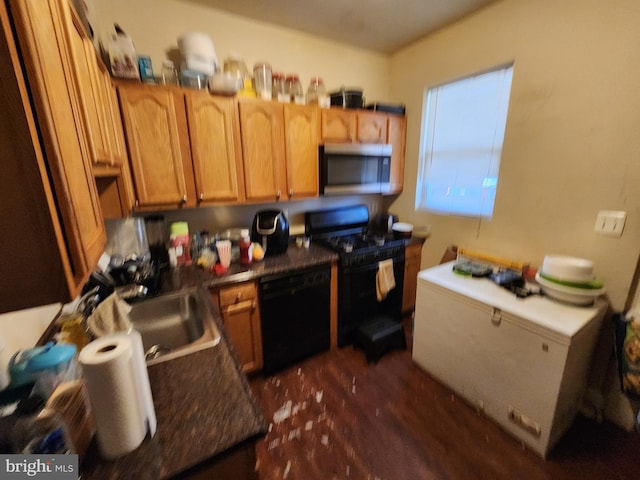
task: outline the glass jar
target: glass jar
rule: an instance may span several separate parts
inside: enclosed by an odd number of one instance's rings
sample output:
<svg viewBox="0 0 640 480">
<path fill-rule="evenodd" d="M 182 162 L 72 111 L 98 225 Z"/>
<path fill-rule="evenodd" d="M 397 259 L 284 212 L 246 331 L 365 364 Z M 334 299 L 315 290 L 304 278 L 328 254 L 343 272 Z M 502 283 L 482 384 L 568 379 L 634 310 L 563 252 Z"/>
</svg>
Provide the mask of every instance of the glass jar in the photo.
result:
<svg viewBox="0 0 640 480">
<path fill-rule="evenodd" d="M 272 96 L 272 71 L 271 66 L 267 63 L 257 63 L 254 67 L 254 85 L 258 98 L 265 100 L 271 100 Z"/>
<path fill-rule="evenodd" d="M 161 77 L 163 85 L 171 85 L 175 86 L 179 85 L 178 77 L 176 68 L 171 60 L 164 60 L 162 66 Z"/>
<path fill-rule="evenodd" d="M 305 104 L 305 98 L 303 88 L 300 82 L 298 75 L 292 74 L 287 76 L 286 81 L 289 93 L 290 101 L 299 104 Z"/>
<path fill-rule="evenodd" d="M 323 108 L 327 102 L 325 101 L 329 99 L 322 78 L 318 77 L 312 77 L 309 86 L 307 90 L 307 103 L 317 103 Z"/>
<path fill-rule="evenodd" d="M 287 88 L 286 79 L 284 73 L 277 72 L 272 75 L 273 82 L 272 97 L 280 102 L 288 103 L 290 101 L 290 97 Z"/>
<path fill-rule="evenodd" d="M 14 453 L 23 454 L 64 454 L 75 453 L 66 426 L 60 417 L 51 409 L 45 408 L 45 402 L 43 398 L 36 395 L 21 400 L 16 409 L 16 420 L 11 433 L 11 442 Z"/>
</svg>

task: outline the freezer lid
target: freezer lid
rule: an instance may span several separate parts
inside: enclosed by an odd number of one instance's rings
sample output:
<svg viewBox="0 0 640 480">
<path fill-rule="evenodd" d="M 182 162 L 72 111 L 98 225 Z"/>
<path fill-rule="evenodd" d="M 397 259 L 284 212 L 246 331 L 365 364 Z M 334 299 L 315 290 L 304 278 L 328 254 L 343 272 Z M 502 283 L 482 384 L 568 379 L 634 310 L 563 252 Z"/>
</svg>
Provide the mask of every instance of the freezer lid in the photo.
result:
<svg viewBox="0 0 640 480">
<path fill-rule="evenodd" d="M 598 298 L 592 307 L 574 306 L 560 303 L 542 296 L 532 296 L 524 298 L 518 298 L 511 292 L 499 286 L 487 278 L 476 278 L 460 275 L 453 272 L 454 260 L 422 271 L 418 275 L 418 286 L 436 285 L 500 310 L 513 316 L 521 318 L 533 323 L 538 328 L 570 338 L 574 336 L 594 318 L 604 313 L 608 303 L 604 300 Z"/>
</svg>

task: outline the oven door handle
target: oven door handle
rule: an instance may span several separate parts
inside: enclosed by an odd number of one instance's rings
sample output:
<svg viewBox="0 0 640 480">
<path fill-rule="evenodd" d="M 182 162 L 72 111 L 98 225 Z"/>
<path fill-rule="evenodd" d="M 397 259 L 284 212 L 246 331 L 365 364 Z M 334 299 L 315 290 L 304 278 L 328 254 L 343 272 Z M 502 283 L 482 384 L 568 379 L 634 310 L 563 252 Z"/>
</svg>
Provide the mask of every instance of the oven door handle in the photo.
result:
<svg viewBox="0 0 640 480">
<path fill-rule="evenodd" d="M 389 258 L 382 258 L 373 261 L 369 263 L 351 266 L 344 266 L 342 270 L 344 274 L 350 274 L 361 273 L 378 270 L 378 263 Z M 403 269 L 405 259 L 404 255 L 398 255 L 400 256 L 390 257 L 393 259 L 394 267 L 400 262 Z"/>
</svg>

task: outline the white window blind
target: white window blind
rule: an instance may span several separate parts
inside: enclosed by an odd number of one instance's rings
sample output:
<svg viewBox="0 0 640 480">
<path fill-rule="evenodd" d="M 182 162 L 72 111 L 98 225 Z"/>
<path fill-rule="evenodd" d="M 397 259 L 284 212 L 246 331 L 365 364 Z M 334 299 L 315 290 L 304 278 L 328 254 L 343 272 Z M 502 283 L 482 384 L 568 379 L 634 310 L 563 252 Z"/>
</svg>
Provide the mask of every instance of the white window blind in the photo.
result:
<svg viewBox="0 0 640 480">
<path fill-rule="evenodd" d="M 513 66 L 509 66 L 428 89 L 425 95 L 416 196 L 416 209 L 430 210 L 438 213 L 488 217 L 492 217 L 507 115 Z"/>
</svg>

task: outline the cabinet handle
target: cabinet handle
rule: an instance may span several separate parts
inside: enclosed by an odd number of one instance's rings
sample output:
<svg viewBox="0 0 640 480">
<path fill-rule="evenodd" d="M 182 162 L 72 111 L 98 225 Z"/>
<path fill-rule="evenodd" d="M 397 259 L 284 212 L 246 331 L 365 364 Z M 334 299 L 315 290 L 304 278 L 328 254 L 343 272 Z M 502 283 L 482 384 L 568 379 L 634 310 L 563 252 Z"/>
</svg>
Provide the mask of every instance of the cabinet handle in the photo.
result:
<svg viewBox="0 0 640 480">
<path fill-rule="evenodd" d="M 251 309 L 253 311 L 255 310 L 257 306 L 257 302 L 255 300 L 252 302 Z"/>
<path fill-rule="evenodd" d="M 231 315 L 239 313 L 244 311 L 251 310 L 255 308 L 256 302 L 248 300 L 243 302 L 225 307 L 227 308 L 223 310 L 224 314 Z"/>
<path fill-rule="evenodd" d="M 137 198 L 135 201 L 135 207 L 138 208 L 139 206 L 139 201 Z"/>
<path fill-rule="evenodd" d="M 497 308 L 493 308 L 492 314 L 491 317 L 491 321 L 494 326 L 499 326 L 501 323 L 501 310 Z"/>
<path fill-rule="evenodd" d="M 289 197 L 293 197 L 294 193 L 294 191 L 292 187 L 289 191 Z"/>
<path fill-rule="evenodd" d="M 204 199 L 204 194 L 202 193 L 200 193 L 199 197 L 200 201 L 203 201 Z"/>
<path fill-rule="evenodd" d="M 236 296 L 236 303 L 240 302 L 242 298 L 242 293 L 240 292 L 238 292 Z"/>
<path fill-rule="evenodd" d="M 187 195 L 185 193 L 182 198 L 181 203 L 187 203 L 188 199 Z"/>
<path fill-rule="evenodd" d="M 278 189 L 276 199 L 279 200 L 281 196 L 281 191 L 282 190 Z"/>
</svg>

